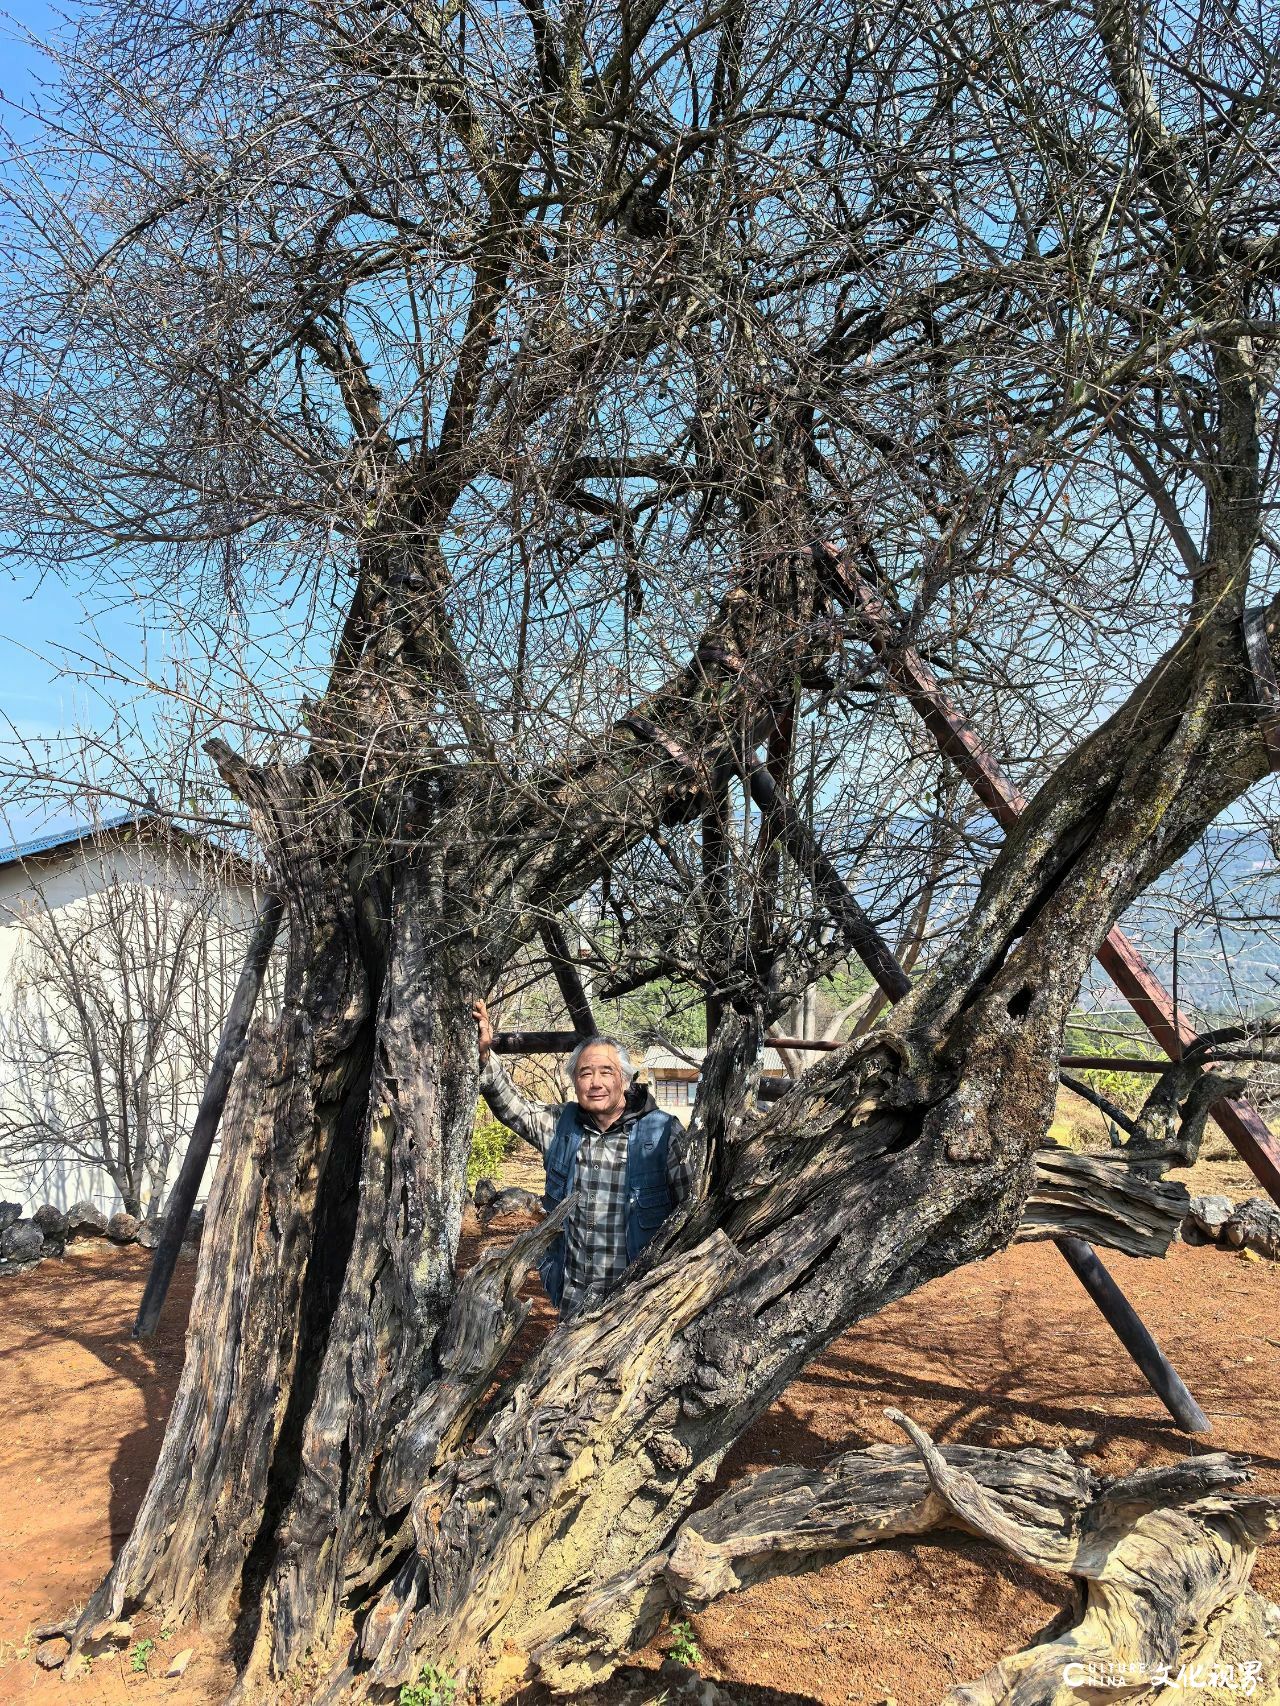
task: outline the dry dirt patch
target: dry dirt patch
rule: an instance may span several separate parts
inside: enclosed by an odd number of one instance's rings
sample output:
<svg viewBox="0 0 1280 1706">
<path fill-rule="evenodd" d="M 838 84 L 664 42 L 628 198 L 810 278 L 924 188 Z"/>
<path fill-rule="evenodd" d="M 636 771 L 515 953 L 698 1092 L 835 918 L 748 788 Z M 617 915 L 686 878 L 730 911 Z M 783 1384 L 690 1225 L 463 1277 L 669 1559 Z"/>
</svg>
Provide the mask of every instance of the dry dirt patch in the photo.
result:
<svg viewBox="0 0 1280 1706">
<path fill-rule="evenodd" d="M 1209 1442 L 1189 1442 L 1173 1428 L 1054 1249 L 1024 1245 L 942 1279 L 843 1336 L 772 1408 L 734 1450 L 721 1478 L 786 1460 L 814 1464 L 871 1439 L 901 1440 L 881 1411 L 897 1404 L 943 1441 L 1065 1447 L 1104 1474 L 1175 1459 L 1189 1450 L 1228 1449 L 1253 1456 L 1260 1485 L 1280 1492 L 1280 1266 L 1204 1249 L 1175 1248 L 1165 1262 L 1107 1261 L 1215 1423 Z M 68 1686 L 20 1656 L 34 1626 L 86 1598 L 124 1538 L 146 1484 L 178 1375 L 194 1264 L 181 1263 L 162 1333 L 145 1349 L 128 1337 L 149 1258 L 89 1242 L 0 1287 L 0 1697 L 5 1706 L 109 1706 L 220 1701 L 233 1678 L 226 1655 L 214 1641 L 142 1622 L 137 1636 L 155 1641 L 146 1672 L 133 1670 L 129 1653 L 98 1659 L 90 1675 Z M 740 1701 L 924 1705 L 1030 1638 L 1064 1603 L 1063 1583 L 960 1538 L 940 1545 L 900 1545 L 856 1555 L 817 1574 L 749 1589 L 692 1620 L 706 1668 Z M 1280 1547 L 1258 1562 L 1256 1585 L 1280 1599 Z M 159 1677 L 172 1653 L 195 1644 L 195 1657 L 181 1682 Z M 539 1308 L 529 1336 L 542 1331 L 547 1312 Z"/>
</svg>

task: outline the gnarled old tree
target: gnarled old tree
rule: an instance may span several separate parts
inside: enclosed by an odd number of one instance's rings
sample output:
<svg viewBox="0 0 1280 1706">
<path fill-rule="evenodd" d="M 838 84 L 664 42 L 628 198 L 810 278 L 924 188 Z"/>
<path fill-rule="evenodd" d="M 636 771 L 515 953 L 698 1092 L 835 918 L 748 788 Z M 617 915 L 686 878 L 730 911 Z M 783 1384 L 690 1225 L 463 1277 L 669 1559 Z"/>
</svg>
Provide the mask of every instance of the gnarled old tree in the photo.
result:
<svg viewBox="0 0 1280 1706">
<path fill-rule="evenodd" d="M 134 1532 L 74 1632 L 80 1643 L 135 1606 L 243 1617 L 259 1677 L 330 1641 L 345 1603 L 359 1624 L 334 1690 L 393 1690 L 428 1657 L 572 1684 L 606 1669 L 667 1607 L 760 1573 L 945 1515 L 1097 1582 L 1137 1547 L 1165 1588 L 1161 1616 L 1088 1613 L 1076 1651 L 1123 1639 L 1150 1665 L 1258 1610 L 1244 1583 L 1271 1507 L 1216 1495 L 1230 1467 L 1103 1494 L 1043 1462 L 1005 1469 L 916 1447 L 813 1487 L 750 1486 L 691 1520 L 689 1507 L 739 1433 L 834 1334 L 928 1279 L 1054 1220 L 1035 1186 L 1064 1024 L 1094 950 L 1124 908 L 1269 770 L 1264 703 L 1241 633 L 1245 607 L 1263 604 L 1269 648 L 1280 655 L 1266 519 L 1274 448 L 1277 90 L 1269 22 L 1231 7 L 812 4 L 646 0 L 638 6 L 476 0 L 122 7 L 111 0 L 61 47 L 57 118 L 12 168 L 10 243 L 22 299 L 6 310 L 6 430 L 23 478 L 6 520 L 34 554 L 127 569 L 210 647 L 204 706 L 222 714 L 208 748 L 289 899 L 289 973 L 282 1019 L 254 1034 L 227 1110 L 180 1391 Z M 698 1116 L 698 1195 L 601 1309 L 555 1333 L 514 1379 L 492 1386 L 522 1314 L 513 1293 L 547 1228 L 456 1282 L 455 1263 L 477 1065 L 469 1011 L 547 920 L 594 888 L 638 932 L 660 878 L 698 926 L 654 947 L 738 1015 L 719 1031 Z M 758 756 L 837 859 L 876 845 L 877 801 L 922 798 L 936 774 L 876 674 L 832 539 L 902 615 L 903 635 L 950 675 L 999 748 L 1014 729 L 1032 806 L 986 865 L 970 911 L 880 1027 L 808 1071 L 765 1118 L 747 1112 L 756 1033 L 825 957 L 876 947 L 868 921 L 801 858 L 776 806 L 760 815 L 746 903 L 723 834 Z M 1104 1242 L 1127 1191 L 1159 1219 L 1161 1190 L 1064 1166 L 1055 1183 Z M 267 682 L 261 624 L 216 622 L 243 607 L 281 610 L 306 633 Z M 815 1545 L 750 1549 L 784 1494 L 817 1522 Z M 980 1698 L 1045 1699 L 1012 1670 Z M 1028 1477 L 1053 1535 L 1037 1540 Z M 827 1537 L 814 1511 L 852 1506 Z"/>
</svg>

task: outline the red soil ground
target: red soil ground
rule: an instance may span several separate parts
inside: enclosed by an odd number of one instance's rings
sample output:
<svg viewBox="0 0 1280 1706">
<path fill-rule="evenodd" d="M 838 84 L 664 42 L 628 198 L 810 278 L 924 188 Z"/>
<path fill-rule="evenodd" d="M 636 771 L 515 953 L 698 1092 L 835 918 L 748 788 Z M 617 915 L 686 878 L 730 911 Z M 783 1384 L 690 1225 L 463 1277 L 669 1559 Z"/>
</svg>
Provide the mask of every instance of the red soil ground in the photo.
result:
<svg viewBox="0 0 1280 1706">
<path fill-rule="evenodd" d="M 1174 1429 L 1054 1249 L 1023 1245 L 933 1284 L 845 1335 L 775 1405 L 733 1451 L 724 1476 L 786 1460 L 815 1464 L 866 1441 L 901 1439 L 881 1413 L 887 1403 L 902 1408 L 944 1441 L 1065 1448 L 1103 1474 L 1174 1460 L 1190 1450 L 1227 1449 L 1252 1455 L 1261 1487 L 1280 1492 L 1280 1265 L 1178 1246 L 1165 1262 L 1107 1261 L 1209 1414 L 1215 1429 L 1208 1441 L 1189 1441 Z M 158 1449 L 179 1370 L 194 1264 L 181 1263 L 162 1333 L 144 1349 L 128 1337 L 148 1258 L 89 1242 L 0 1287 L 0 1696 L 6 1706 L 107 1706 L 218 1702 L 234 1679 L 225 1651 L 209 1636 L 138 1623 L 134 1639 L 153 1638 L 147 1669 L 133 1670 L 133 1650 L 95 1660 L 91 1673 L 68 1685 L 37 1669 L 29 1655 L 32 1628 L 85 1600 L 125 1537 Z M 1065 1600 L 1062 1582 L 960 1538 L 867 1551 L 809 1576 L 755 1587 L 692 1619 L 706 1673 L 721 1680 L 735 1701 L 772 1706 L 818 1701 L 839 1706 L 923 1706 L 1034 1636 Z M 1280 1599 L 1280 1546 L 1260 1558 L 1254 1581 Z M 613 1684 L 609 1699 L 655 1697 L 660 1681 L 631 1673 L 631 1684 Z M 172 1655 L 191 1646 L 196 1654 L 178 1682 L 160 1676 Z"/>
</svg>

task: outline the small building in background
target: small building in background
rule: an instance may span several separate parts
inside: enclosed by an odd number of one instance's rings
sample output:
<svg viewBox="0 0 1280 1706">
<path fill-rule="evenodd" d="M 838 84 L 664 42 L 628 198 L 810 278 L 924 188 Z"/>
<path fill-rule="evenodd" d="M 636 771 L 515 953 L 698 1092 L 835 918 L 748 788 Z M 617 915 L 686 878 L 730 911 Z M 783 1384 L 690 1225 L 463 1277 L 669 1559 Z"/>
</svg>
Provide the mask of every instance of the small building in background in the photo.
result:
<svg viewBox="0 0 1280 1706">
<path fill-rule="evenodd" d="M 0 848 L 0 1199 L 18 1201 L 28 1215 L 45 1202 L 61 1208 L 87 1200 L 109 1215 L 121 1206 L 141 1216 L 161 1212 L 165 1187 L 180 1162 L 261 898 L 251 868 L 242 858 L 153 816 L 127 814 Z"/>
<path fill-rule="evenodd" d="M 653 1090 L 655 1100 L 664 1111 L 676 1114 L 686 1125 L 694 1104 L 706 1050 L 703 1046 L 675 1048 L 652 1044 L 644 1052 L 639 1068 L 640 1074 Z M 761 1080 L 787 1081 L 790 1076 L 777 1049 L 766 1046 L 763 1052 Z"/>
</svg>

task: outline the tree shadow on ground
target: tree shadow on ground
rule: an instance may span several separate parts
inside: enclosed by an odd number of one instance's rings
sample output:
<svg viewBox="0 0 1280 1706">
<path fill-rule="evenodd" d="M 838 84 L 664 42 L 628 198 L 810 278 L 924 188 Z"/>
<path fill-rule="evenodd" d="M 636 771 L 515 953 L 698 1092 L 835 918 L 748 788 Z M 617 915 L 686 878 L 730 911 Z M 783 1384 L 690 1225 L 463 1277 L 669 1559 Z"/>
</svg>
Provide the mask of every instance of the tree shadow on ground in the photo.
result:
<svg viewBox="0 0 1280 1706">
<path fill-rule="evenodd" d="M 622 1666 L 606 1681 L 573 1696 L 573 1706 L 669 1706 L 673 1700 L 686 1698 L 696 1702 L 699 1694 L 680 1695 L 680 1679 L 657 1667 L 631 1664 Z M 733 1680 L 718 1685 L 736 1706 L 824 1706 L 820 1697 L 809 1693 L 778 1690 L 761 1685 Z M 521 1691 L 518 1706 L 556 1706 L 557 1699 L 541 1682 Z M 705 1653 L 710 1669 L 716 1669 L 714 1654 Z"/>
<path fill-rule="evenodd" d="M 196 1266 L 193 1253 L 183 1252 L 155 1336 L 144 1343 L 131 1338 L 132 1320 L 121 1323 L 122 1338 L 115 1342 L 117 1353 L 124 1352 L 114 1366 L 125 1369 L 142 1394 L 146 1413 L 141 1424 L 120 1441 L 112 1471 L 109 1516 L 113 1560 L 129 1534 L 159 1453 L 184 1362 L 186 1330 Z"/>
<path fill-rule="evenodd" d="M 160 1448 L 182 1366 L 195 1263 L 185 1254 L 178 1264 L 171 1293 L 155 1337 L 143 1344 L 130 1336 L 135 1311 L 147 1272 L 143 1252 L 83 1239 L 72 1244 L 66 1256 L 48 1258 L 24 1276 L 15 1276 L 6 1283 L 24 1287 L 25 1296 L 13 1291 L 10 1309 L 22 1320 L 18 1332 L 6 1335 L 7 1352 L 14 1365 L 41 1369 L 49 1358 L 49 1379 L 29 1386 L 33 1402 L 64 1409 L 81 1441 L 91 1441 L 96 1425 L 107 1425 L 120 1408 L 120 1398 L 106 1389 L 122 1378 L 135 1388 L 144 1408 L 141 1422 L 116 1439 L 110 1467 L 107 1518 L 110 1552 L 113 1560 L 129 1533 Z M 77 1375 L 73 1388 L 59 1382 L 55 1358 L 70 1343 L 82 1348 L 102 1366 L 101 1380 Z M 49 1448 L 56 1452 L 60 1443 L 56 1425 L 50 1421 Z M 111 1286 L 105 1301 L 95 1285 L 104 1279 Z M 98 1386 L 103 1386 L 100 1405 L 94 1398 Z"/>
</svg>

